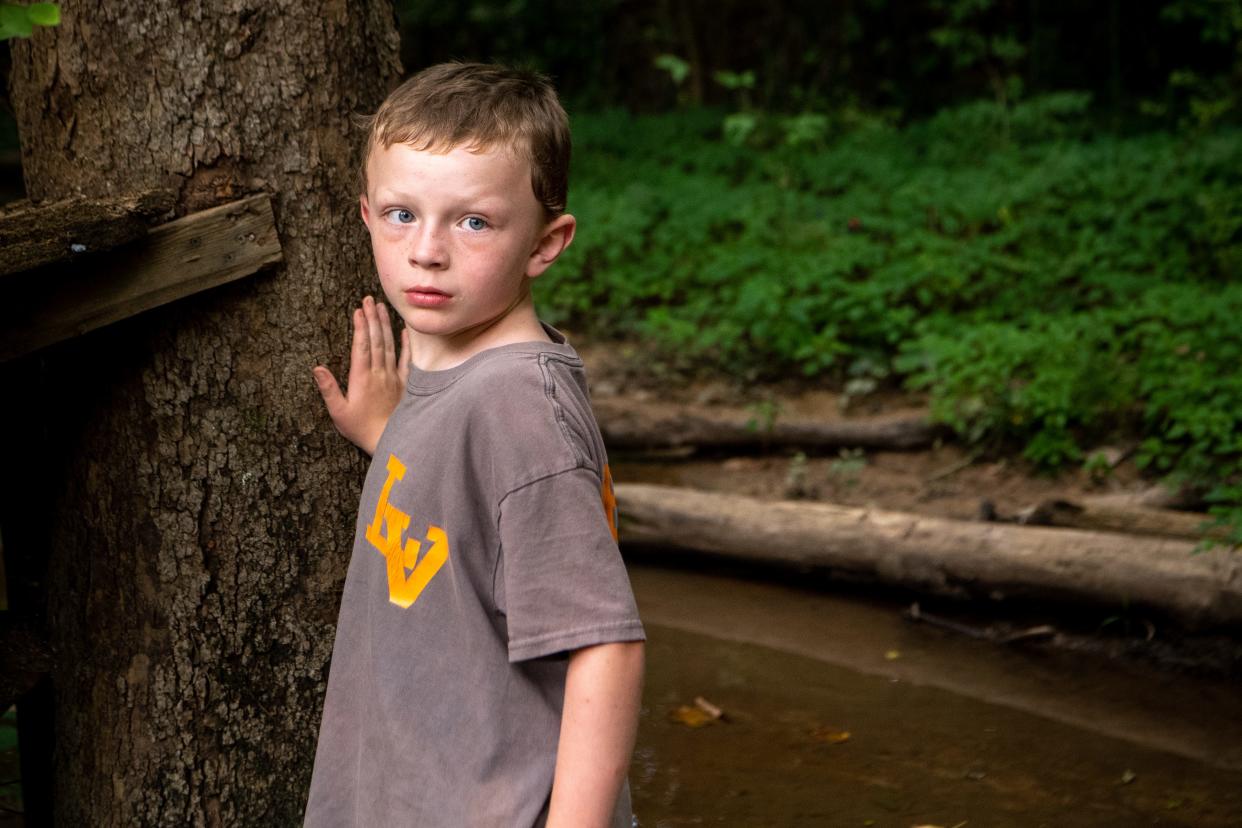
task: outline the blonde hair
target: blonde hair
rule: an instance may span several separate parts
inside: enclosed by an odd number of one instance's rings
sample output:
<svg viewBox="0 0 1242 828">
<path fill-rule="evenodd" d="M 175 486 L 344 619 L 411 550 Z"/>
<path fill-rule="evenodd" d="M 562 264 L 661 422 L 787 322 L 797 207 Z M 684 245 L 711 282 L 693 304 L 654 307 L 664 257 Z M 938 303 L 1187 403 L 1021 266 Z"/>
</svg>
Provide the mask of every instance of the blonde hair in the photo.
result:
<svg viewBox="0 0 1242 828">
<path fill-rule="evenodd" d="M 566 210 L 571 143 L 567 116 L 548 78 L 536 73 L 495 65 L 453 62 L 435 65 L 420 71 L 392 92 L 374 115 L 362 122 L 368 131 L 359 179 L 364 193 L 367 187 L 366 168 L 373 146 L 388 148 L 399 142 L 421 151 L 446 152 L 459 146 L 478 151 L 506 147 L 529 161 L 533 193 L 550 217 L 559 215 Z"/>
</svg>

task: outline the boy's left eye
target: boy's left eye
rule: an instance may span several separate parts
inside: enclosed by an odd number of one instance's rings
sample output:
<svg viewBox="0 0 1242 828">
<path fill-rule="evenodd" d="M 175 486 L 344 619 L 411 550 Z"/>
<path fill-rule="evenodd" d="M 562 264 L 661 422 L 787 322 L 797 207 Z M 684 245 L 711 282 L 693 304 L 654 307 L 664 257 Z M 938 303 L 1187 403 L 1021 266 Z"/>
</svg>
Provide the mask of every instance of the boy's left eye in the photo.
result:
<svg viewBox="0 0 1242 828">
<path fill-rule="evenodd" d="M 463 223 L 469 230 L 476 231 L 480 231 L 487 228 L 487 223 L 484 219 L 473 216 L 465 219 Z"/>
</svg>

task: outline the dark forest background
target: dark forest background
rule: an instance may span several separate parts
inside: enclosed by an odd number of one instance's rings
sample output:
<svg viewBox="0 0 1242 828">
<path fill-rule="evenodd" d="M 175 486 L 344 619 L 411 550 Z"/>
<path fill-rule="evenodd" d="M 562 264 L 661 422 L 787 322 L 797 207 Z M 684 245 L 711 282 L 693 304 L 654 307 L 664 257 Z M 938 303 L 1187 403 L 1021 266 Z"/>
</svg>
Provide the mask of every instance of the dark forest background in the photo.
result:
<svg viewBox="0 0 1242 828">
<path fill-rule="evenodd" d="M 892 389 L 927 395 L 934 415 L 980 451 L 1021 455 L 1038 470 L 1080 465 L 1106 477 L 1117 447 L 1154 479 L 1164 479 L 1242 528 L 1242 324 L 1242 0 L 864 0 L 752 2 L 737 0 L 477 0 L 460 4 L 397 0 L 405 71 L 451 59 L 497 61 L 534 68 L 553 77 L 571 114 L 576 143 L 570 206 L 582 228 L 568 255 L 538 286 L 539 305 L 548 320 L 589 338 L 637 341 L 653 376 L 726 375 L 741 383 L 798 381 L 837 388 L 854 397 Z M 0 122 L 0 167 L 11 198 L 22 195 L 12 118 Z"/>
<path fill-rule="evenodd" d="M 848 107 L 882 111 L 904 120 L 926 117 L 949 105 L 982 98 L 1006 101 L 1069 89 L 1088 92 L 1104 112 L 1136 127 L 1150 124 L 1150 118 L 1219 117 L 1227 105 L 1235 109 L 1242 76 L 1238 42 L 1242 10 L 1233 0 L 1097 0 L 1088 3 L 1065 0 L 781 0 L 764 4 L 734 0 L 504 0 L 451 5 L 425 0 L 399 0 L 403 61 L 408 69 L 450 59 L 496 60 L 529 66 L 550 74 L 571 106 L 581 109 L 621 106 L 640 112 L 664 111 L 684 104 L 732 106 L 734 93 L 716 74 L 753 72 L 752 105 L 780 111 Z"/>
</svg>

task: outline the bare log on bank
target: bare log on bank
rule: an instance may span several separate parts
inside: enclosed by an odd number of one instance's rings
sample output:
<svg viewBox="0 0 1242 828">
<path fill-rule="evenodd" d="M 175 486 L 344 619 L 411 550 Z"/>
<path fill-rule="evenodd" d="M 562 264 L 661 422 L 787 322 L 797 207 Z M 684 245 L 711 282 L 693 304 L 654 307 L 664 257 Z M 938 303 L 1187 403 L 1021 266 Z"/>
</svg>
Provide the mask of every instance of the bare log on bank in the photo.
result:
<svg viewBox="0 0 1242 828">
<path fill-rule="evenodd" d="M 683 406 L 652 404 L 636 406 L 618 400 L 598 399 L 593 404 L 604 440 L 612 449 L 667 449 L 689 447 L 713 449 L 734 449 L 760 446 L 817 449 L 858 448 L 894 450 L 914 450 L 928 447 L 947 433 L 922 414 L 900 414 L 857 420 L 828 420 L 778 417 L 768 424 L 743 412 L 701 413 Z"/>
<path fill-rule="evenodd" d="M 1211 515 L 1142 506 L 1131 498 L 1104 495 L 1077 500 L 1053 499 L 1044 501 L 1025 511 L 1019 520 L 1028 525 L 1064 527 L 1139 535 L 1197 540 L 1206 538 L 1224 541 L 1229 533 L 1225 526 L 1213 525 Z"/>
<path fill-rule="evenodd" d="M 958 596 L 1020 597 L 1157 609 L 1190 627 L 1229 626 L 1242 622 L 1242 557 L 1220 548 L 1195 554 L 1196 543 L 1185 540 L 1135 537 L 1110 533 L 962 521 L 820 503 L 770 501 L 656 485 L 619 484 L 617 490 L 622 542 L 669 547 L 766 564 L 823 571 L 856 580 L 897 584 L 935 594 Z"/>
</svg>

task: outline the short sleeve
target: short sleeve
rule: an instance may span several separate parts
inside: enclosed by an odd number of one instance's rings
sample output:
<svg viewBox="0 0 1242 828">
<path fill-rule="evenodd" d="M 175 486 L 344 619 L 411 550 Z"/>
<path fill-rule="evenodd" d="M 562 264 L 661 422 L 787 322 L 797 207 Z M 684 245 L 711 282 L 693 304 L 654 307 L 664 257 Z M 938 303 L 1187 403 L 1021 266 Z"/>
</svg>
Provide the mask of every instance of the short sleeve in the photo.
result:
<svg viewBox="0 0 1242 828">
<path fill-rule="evenodd" d="M 541 479 L 508 494 L 500 504 L 499 529 L 501 546 L 496 588 L 497 605 L 507 618 L 509 661 L 516 662 L 603 643 L 645 639 L 624 565 L 611 531 L 602 496 L 600 479 L 589 469 L 578 468 Z"/>
</svg>

